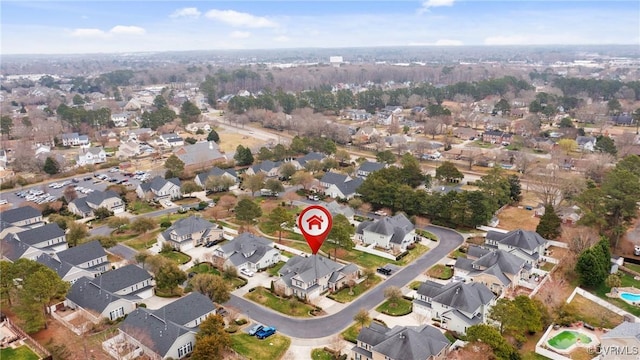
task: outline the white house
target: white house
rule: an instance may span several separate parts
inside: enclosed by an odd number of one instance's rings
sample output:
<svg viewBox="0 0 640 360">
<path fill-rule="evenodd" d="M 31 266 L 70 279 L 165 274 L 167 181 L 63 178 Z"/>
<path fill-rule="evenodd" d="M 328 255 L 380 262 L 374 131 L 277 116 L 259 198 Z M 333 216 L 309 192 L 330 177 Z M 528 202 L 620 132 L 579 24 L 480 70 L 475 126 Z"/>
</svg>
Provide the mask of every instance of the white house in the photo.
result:
<svg viewBox="0 0 640 360">
<path fill-rule="evenodd" d="M 103 148 L 99 147 L 89 147 L 91 148 L 82 149 L 78 155 L 76 161 L 77 165 L 82 166 L 89 165 L 93 165 L 106 162 L 106 153 Z"/>
<path fill-rule="evenodd" d="M 362 241 L 366 245 L 371 245 L 375 244 L 375 246 L 386 249 L 392 249 L 395 251 L 406 251 L 408 245 L 412 243 L 416 240 L 415 227 L 402 212 L 392 217 L 385 216 L 375 221 L 365 221 L 359 224 L 356 230 L 356 240 Z"/>
<path fill-rule="evenodd" d="M 498 249 L 488 249 L 477 246 L 469 246 L 467 253 L 467 257 L 459 257 L 456 261 L 454 267 L 454 275 L 466 281 L 485 284 L 492 291 L 497 294 L 501 294 L 505 288 L 514 288 L 519 284 L 520 280 L 527 280 L 531 269 L 531 265 L 527 264 L 525 260 L 509 252 Z"/>
<path fill-rule="evenodd" d="M 152 275 L 147 271 L 139 266 L 134 264 L 130 264 L 104 273 L 96 277 L 92 282 L 98 285 L 102 289 L 110 292 L 116 295 L 128 297 L 130 299 L 145 299 L 154 295 L 153 289 L 154 283 Z"/>
<path fill-rule="evenodd" d="M 101 245 L 99 241 L 95 240 L 90 242 L 84 243 L 68 249 L 59 252 L 55 254 L 55 257 L 62 262 L 65 262 L 77 267 L 90 271 L 95 275 L 98 275 L 106 271 L 110 268 L 110 264 L 107 259 L 107 255 L 104 249 Z"/>
<path fill-rule="evenodd" d="M 487 233 L 485 241 L 486 245 L 511 253 L 523 259 L 528 263 L 532 265 L 543 260 L 548 244 L 547 240 L 543 238 L 537 233 L 533 231 L 528 231 L 520 229 L 505 233 L 490 231 Z"/>
<path fill-rule="evenodd" d="M 161 248 L 164 243 L 170 244 L 175 249 L 181 251 L 185 251 L 193 248 L 199 245 L 203 245 L 209 242 L 222 239 L 223 235 L 223 231 L 218 225 L 196 216 L 190 216 L 190 217 L 178 220 L 166 230 L 157 235 L 157 241 Z"/>
<path fill-rule="evenodd" d="M 431 325 L 409 326 L 396 326 L 391 329 L 379 323 L 373 322 L 367 327 L 362 328 L 358 335 L 356 345 L 351 349 L 352 353 L 351 359 L 363 360 L 402 359 L 410 359 L 443 360 L 447 358 L 450 342 L 439 329 Z"/>
<path fill-rule="evenodd" d="M 184 146 L 184 139 L 174 133 L 169 133 L 171 134 L 162 134 L 158 137 L 157 142 L 159 144 L 168 147 L 177 147 Z"/>
<path fill-rule="evenodd" d="M 153 199 L 157 201 L 165 199 L 169 199 L 172 200 L 182 198 L 181 185 L 181 181 L 177 178 L 165 179 L 159 176 L 157 176 L 145 183 L 140 183 L 136 189 L 137 196 L 142 199 Z"/>
<path fill-rule="evenodd" d="M 222 169 L 218 167 L 213 167 L 212 169 L 206 172 L 200 173 L 195 177 L 194 182 L 199 186 L 205 189 L 207 188 L 207 182 L 209 178 L 216 177 L 223 177 L 229 179 L 234 183 L 227 189 L 206 189 L 216 191 L 218 190 L 223 191 L 230 190 L 234 190 L 238 189 L 239 178 L 236 172 L 233 168 Z"/>
<path fill-rule="evenodd" d="M 66 147 L 71 146 L 89 146 L 90 144 L 89 139 L 87 135 L 80 135 L 77 133 L 65 133 L 60 136 L 60 140 L 62 143 L 62 145 Z"/>
<path fill-rule="evenodd" d="M 42 253 L 34 260 L 37 262 L 46 266 L 52 270 L 64 281 L 73 284 L 80 279 L 86 277 L 93 277 L 95 274 L 86 269 L 81 268 L 60 260 L 55 257 L 55 255 L 50 255 L 46 253 Z"/>
<path fill-rule="evenodd" d="M 576 142 L 580 151 L 585 152 L 593 152 L 595 149 L 596 142 L 596 138 L 595 137 L 587 136 L 577 136 L 576 138 Z"/>
<path fill-rule="evenodd" d="M 82 277 L 73 283 L 66 297 L 65 305 L 72 309 L 82 311 L 87 314 L 86 318 L 93 320 L 96 324 L 101 318 L 106 318 L 112 321 L 129 314 L 136 309 L 136 303 L 135 301 L 113 293 L 100 287 L 100 285 L 95 283 L 91 277 Z"/>
<path fill-rule="evenodd" d="M 210 124 L 206 122 L 194 122 L 196 123 L 191 123 L 186 125 L 185 129 L 189 132 L 194 134 L 199 130 L 201 130 L 206 133 L 209 133 L 212 129 Z"/>
<path fill-rule="evenodd" d="M 280 278 L 274 284 L 275 288 L 280 290 L 286 295 L 293 295 L 303 299 L 311 299 L 316 298 L 326 291 L 335 291 L 339 290 L 351 281 L 356 281 L 359 276 L 359 270 L 354 264 L 343 265 L 322 256 L 312 255 L 307 257 L 297 256 L 290 258 L 284 266 L 279 271 Z"/>
<path fill-rule="evenodd" d="M 10 234 L 8 236 L 29 246 L 34 247 L 48 253 L 56 252 L 68 249 L 65 232 L 55 223 L 52 223 L 42 226 Z"/>
<path fill-rule="evenodd" d="M 116 157 L 120 159 L 125 159 L 133 157 L 138 156 L 142 153 L 140 145 L 137 141 L 125 141 L 120 144 L 116 153 Z"/>
<path fill-rule="evenodd" d="M 105 208 L 115 214 L 119 214 L 125 212 L 125 203 L 114 191 L 110 190 L 104 191 L 93 191 L 85 197 L 75 199 L 70 202 L 68 208 L 70 212 L 82 217 L 89 217 L 94 216 L 94 211 L 99 208 Z"/>
<path fill-rule="evenodd" d="M 214 251 L 214 257 L 224 261 L 224 266 L 233 266 L 237 268 L 244 268 L 255 271 L 260 271 L 274 265 L 280 261 L 280 251 L 273 247 L 273 242 L 262 237 L 257 236 L 250 233 L 242 233 L 227 243 L 223 245 Z"/>
<path fill-rule="evenodd" d="M 112 114 L 111 116 L 111 120 L 117 128 L 118 127 L 126 127 L 128 124 L 129 113 L 118 113 L 116 114 Z"/>
<path fill-rule="evenodd" d="M 324 190 L 324 194 L 328 196 L 332 197 L 336 199 L 350 199 L 357 195 L 357 191 L 364 181 L 362 178 L 356 178 L 343 182 L 339 182 L 335 184 L 331 184 L 329 187 Z"/>
</svg>

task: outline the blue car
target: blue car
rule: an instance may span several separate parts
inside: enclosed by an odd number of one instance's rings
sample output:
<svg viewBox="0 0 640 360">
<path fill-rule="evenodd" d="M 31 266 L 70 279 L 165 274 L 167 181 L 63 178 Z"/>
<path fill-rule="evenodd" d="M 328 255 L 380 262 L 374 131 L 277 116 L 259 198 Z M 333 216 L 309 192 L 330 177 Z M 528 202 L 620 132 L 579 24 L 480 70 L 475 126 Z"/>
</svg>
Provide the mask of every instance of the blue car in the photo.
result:
<svg viewBox="0 0 640 360">
<path fill-rule="evenodd" d="M 276 329 L 272 327 L 266 327 L 260 330 L 261 331 L 256 332 L 256 337 L 259 339 L 264 339 L 276 333 Z"/>
<path fill-rule="evenodd" d="M 256 335 L 257 332 L 261 331 L 264 327 L 263 325 L 255 325 L 255 326 L 251 328 L 248 332 L 249 335 L 251 336 Z"/>
</svg>

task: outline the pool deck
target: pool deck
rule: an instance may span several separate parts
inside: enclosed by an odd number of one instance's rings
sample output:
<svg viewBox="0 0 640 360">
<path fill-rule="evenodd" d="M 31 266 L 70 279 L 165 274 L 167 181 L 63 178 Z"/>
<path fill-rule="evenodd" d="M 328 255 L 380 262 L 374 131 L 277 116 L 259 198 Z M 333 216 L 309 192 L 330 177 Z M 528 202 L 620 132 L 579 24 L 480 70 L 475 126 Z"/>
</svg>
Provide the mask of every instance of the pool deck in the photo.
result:
<svg viewBox="0 0 640 360">
<path fill-rule="evenodd" d="M 633 302 L 625 299 L 620 296 L 623 293 L 628 293 L 638 295 L 640 295 L 640 289 L 633 287 L 623 287 L 619 288 L 612 288 L 610 293 L 607 293 L 606 296 L 612 298 L 619 298 L 624 301 L 632 305 L 637 305 L 637 302 Z"/>
<path fill-rule="evenodd" d="M 600 336 L 604 334 L 604 332 L 599 330 L 592 331 L 585 328 L 581 325 L 575 325 L 568 327 L 561 327 L 558 329 L 552 329 L 549 333 L 544 341 L 545 346 L 560 354 L 569 354 L 573 351 L 579 347 L 587 348 L 596 346 L 600 344 Z M 564 331 L 574 331 L 580 333 L 589 337 L 592 341 L 587 344 L 582 343 L 578 341 L 566 349 L 559 349 L 554 347 L 550 345 L 548 341 Z"/>
</svg>

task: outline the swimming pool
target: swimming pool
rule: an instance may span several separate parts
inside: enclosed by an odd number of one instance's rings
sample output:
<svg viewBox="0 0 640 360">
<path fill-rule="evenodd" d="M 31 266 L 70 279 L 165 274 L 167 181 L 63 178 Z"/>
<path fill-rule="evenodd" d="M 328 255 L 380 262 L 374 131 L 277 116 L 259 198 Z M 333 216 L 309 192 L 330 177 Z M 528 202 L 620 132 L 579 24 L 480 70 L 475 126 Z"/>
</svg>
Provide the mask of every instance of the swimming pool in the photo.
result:
<svg viewBox="0 0 640 360">
<path fill-rule="evenodd" d="M 635 302 L 640 302 L 640 294 L 635 294 L 624 292 L 623 292 L 619 295 L 623 300 L 634 303 Z"/>
<path fill-rule="evenodd" d="M 569 348 L 578 342 L 578 341 L 582 344 L 589 344 L 592 342 L 592 338 L 583 333 L 576 331 L 566 330 L 561 332 L 552 338 L 548 340 L 548 344 L 552 347 L 561 350 L 565 350 Z"/>
</svg>

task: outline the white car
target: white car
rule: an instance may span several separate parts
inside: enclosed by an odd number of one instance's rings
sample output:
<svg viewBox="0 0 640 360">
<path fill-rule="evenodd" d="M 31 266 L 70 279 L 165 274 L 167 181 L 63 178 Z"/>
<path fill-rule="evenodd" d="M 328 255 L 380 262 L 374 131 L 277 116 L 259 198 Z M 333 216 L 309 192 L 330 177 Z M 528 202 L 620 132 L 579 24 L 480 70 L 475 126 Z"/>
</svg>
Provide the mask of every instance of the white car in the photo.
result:
<svg viewBox="0 0 640 360">
<path fill-rule="evenodd" d="M 634 255 L 639 256 L 640 256 L 640 245 L 635 245 L 634 248 Z"/>
<path fill-rule="evenodd" d="M 245 268 L 241 268 L 240 271 L 240 273 L 246 276 L 250 277 L 254 276 L 255 273 L 250 270 Z"/>
</svg>

